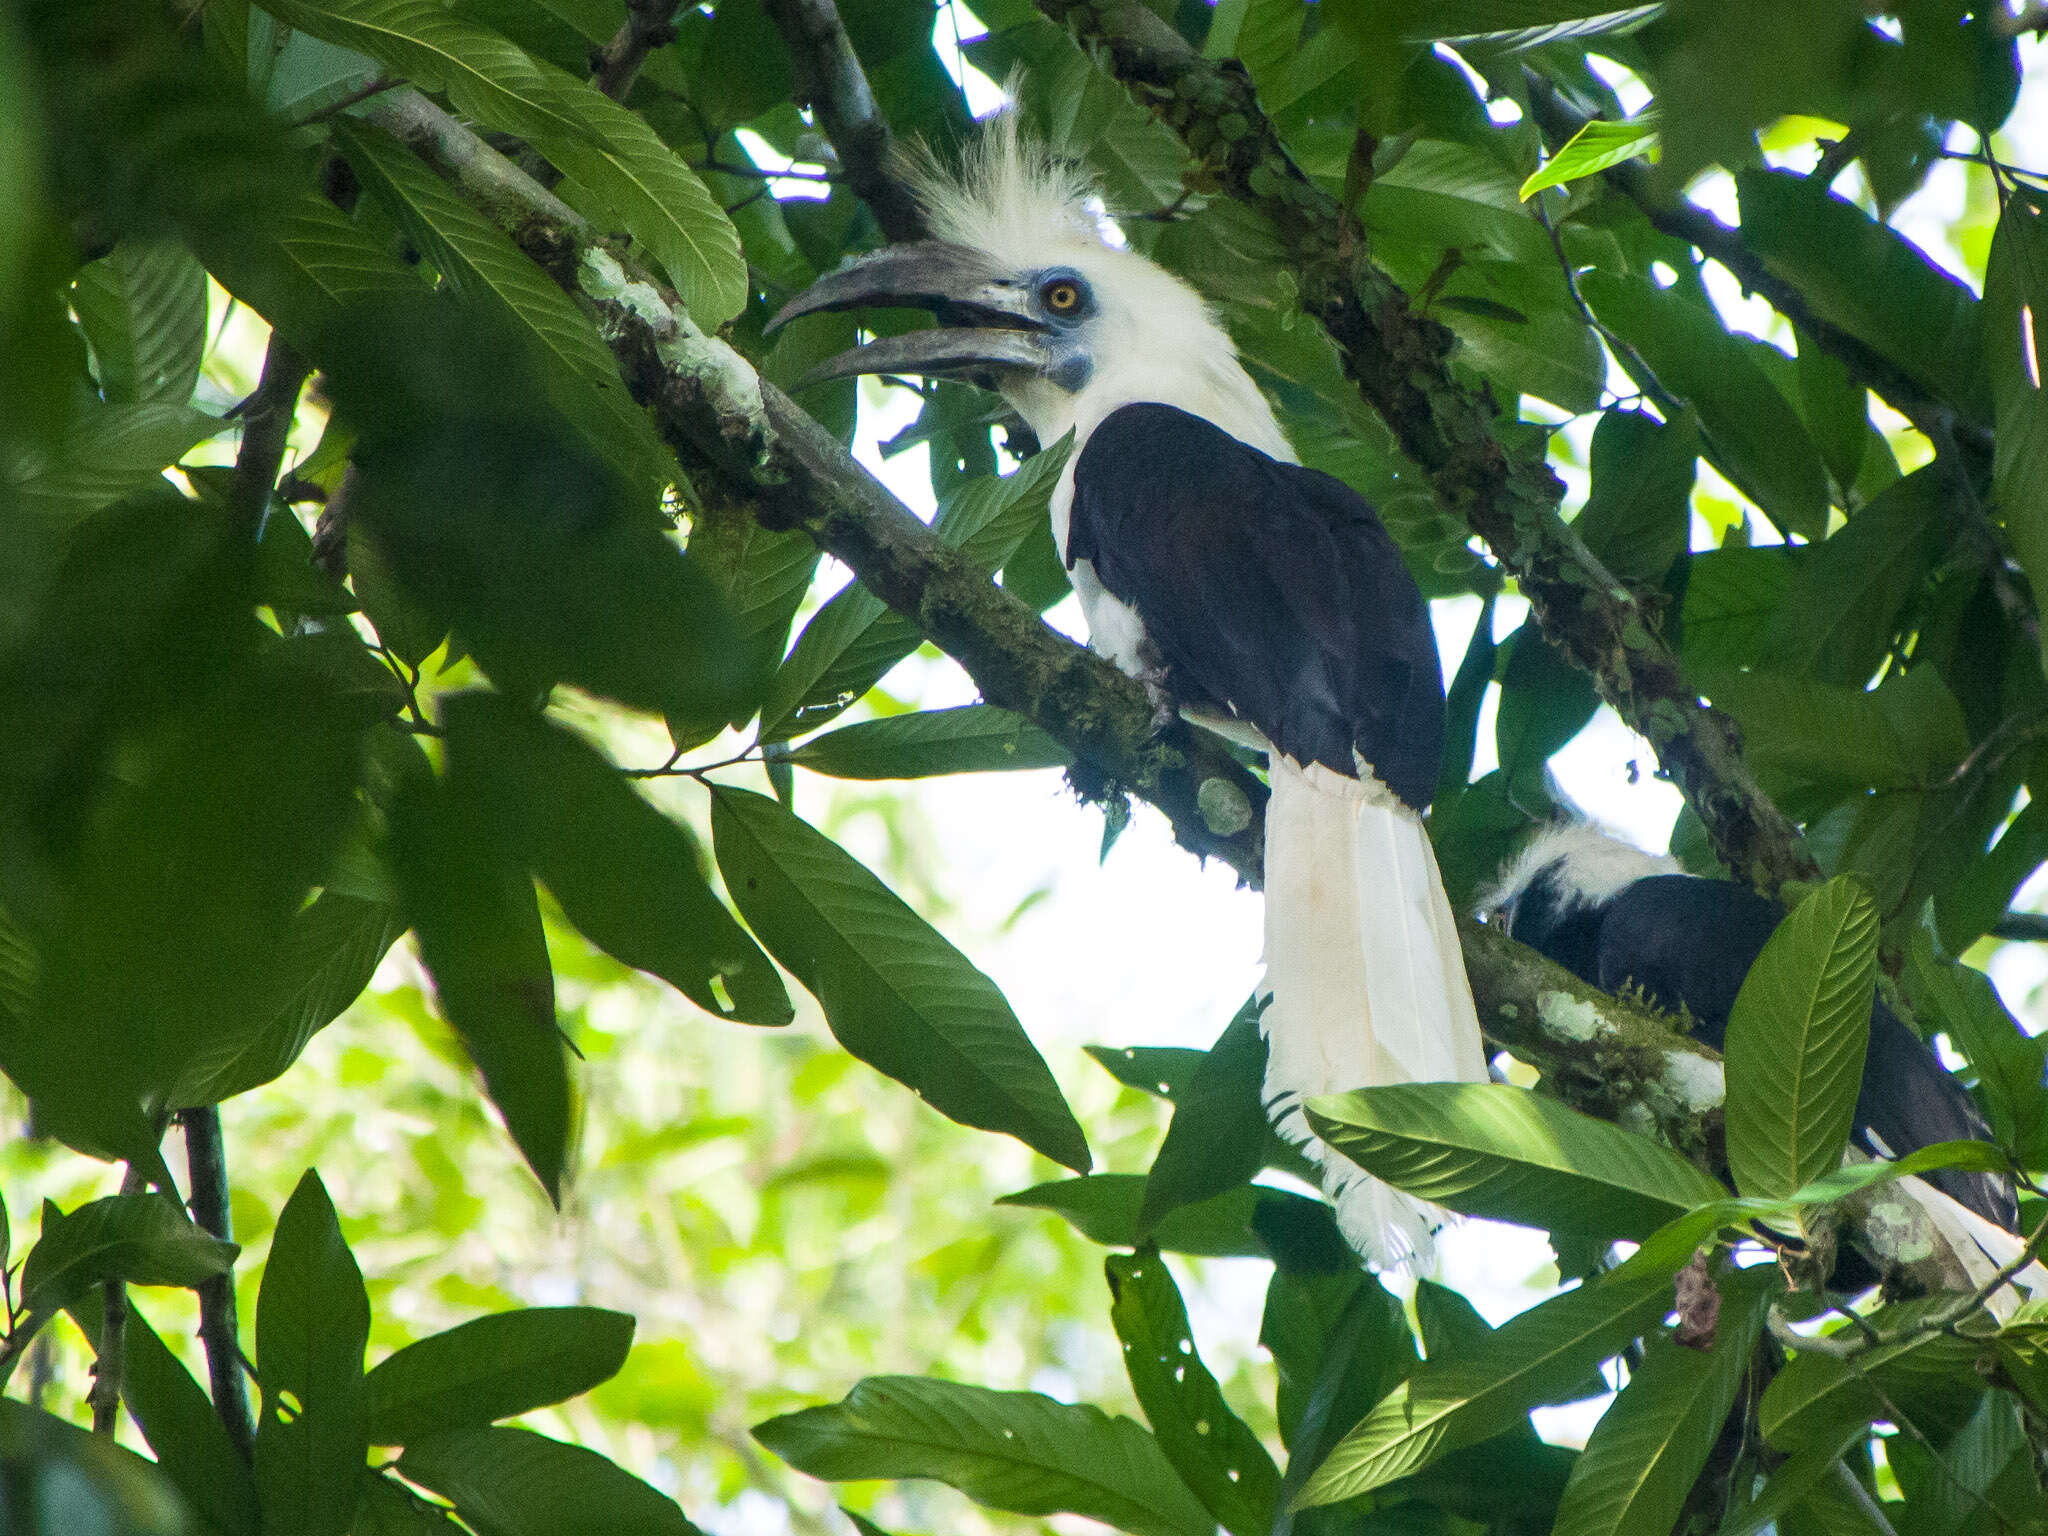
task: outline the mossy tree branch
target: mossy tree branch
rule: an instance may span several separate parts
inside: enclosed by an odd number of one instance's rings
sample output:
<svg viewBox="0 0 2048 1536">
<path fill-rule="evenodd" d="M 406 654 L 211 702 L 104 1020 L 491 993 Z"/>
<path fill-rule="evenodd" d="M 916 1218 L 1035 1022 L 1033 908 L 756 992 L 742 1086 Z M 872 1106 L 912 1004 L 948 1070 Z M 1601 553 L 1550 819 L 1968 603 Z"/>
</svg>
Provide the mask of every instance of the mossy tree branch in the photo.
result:
<svg viewBox="0 0 2048 1536">
<path fill-rule="evenodd" d="M 1541 458 L 1509 447 L 1498 432 L 1498 409 L 1485 391 L 1466 388 L 1449 373 L 1452 333 L 1414 309 L 1403 290 L 1364 256 L 1356 229 L 1337 202 L 1293 165 L 1240 67 L 1205 59 L 1139 0 L 1038 0 L 1040 10 L 1097 49 L 1115 76 L 1180 136 L 1215 187 L 1267 215 L 1289 255 L 1304 309 L 1324 326 L 1336 344 L 1346 371 L 1429 480 L 1440 504 L 1464 519 L 1515 576 L 1547 636 L 1596 680 L 1602 695 L 1654 747 L 1663 766 L 1701 818 L 1723 860 L 1742 878 L 1768 892 L 1819 873 L 1792 822 L 1771 802 L 1748 772 L 1733 723 L 1700 700 L 1641 602 L 1589 552 L 1557 514 L 1563 487 Z"/>
<path fill-rule="evenodd" d="M 1265 789 L 1211 738 L 1180 725 L 1156 736 L 1151 703 L 1138 683 L 1057 633 L 936 536 L 851 458 L 840 444 L 723 342 L 698 331 L 672 294 L 626 264 L 579 219 L 532 182 L 523 204 L 507 197 L 524 178 L 421 96 L 404 91 L 382 98 L 374 117 L 487 212 L 596 316 L 630 384 L 687 463 L 769 528 L 802 528 L 965 667 L 989 700 L 1030 718 L 1074 753 L 1084 782 L 1129 791 L 1161 809 L 1185 847 L 1223 860 L 1256 885 L 1261 867 Z M 1653 1133 L 1699 1158 L 1714 1161 L 1720 1141 L 1719 1058 L 1660 1014 L 1596 991 L 1498 929 L 1467 920 L 1460 936 L 1481 1019 L 1491 1041 L 1537 1067 L 1560 1097 L 1585 1110 Z M 1951 1281 L 1936 1258 L 1893 1265 L 1909 1284 L 1941 1289 Z"/>
</svg>

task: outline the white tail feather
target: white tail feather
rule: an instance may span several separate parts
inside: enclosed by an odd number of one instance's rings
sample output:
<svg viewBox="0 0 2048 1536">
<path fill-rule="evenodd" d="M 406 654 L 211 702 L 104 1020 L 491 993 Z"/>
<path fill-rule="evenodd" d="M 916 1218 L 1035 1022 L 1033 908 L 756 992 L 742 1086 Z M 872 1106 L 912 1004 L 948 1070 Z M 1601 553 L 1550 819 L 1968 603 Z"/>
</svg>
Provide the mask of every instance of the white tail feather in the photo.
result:
<svg viewBox="0 0 2048 1536">
<path fill-rule="evenodd" d="M 1378 1268 L 1428 1263 L 1431 1237 L 1447 1218 L 1439 1208 L 1388 1188 L 1313 1137 L 1300 1105 L 1319 1094 L 1412 1081 L 1484 1081 L 1488 1070 L 1451 911 L 1421 819 L 1375 779 L 1351 779 L 1314 764 L 1305 769 L 1275 753 L 1267 823 L 1266 988 L 1271 1000 L 1261 1021 L 1269 1045 L 1264 1094 L 1275 1128 L 1319 1165 L 1346 1241 Z"/>
</svg>

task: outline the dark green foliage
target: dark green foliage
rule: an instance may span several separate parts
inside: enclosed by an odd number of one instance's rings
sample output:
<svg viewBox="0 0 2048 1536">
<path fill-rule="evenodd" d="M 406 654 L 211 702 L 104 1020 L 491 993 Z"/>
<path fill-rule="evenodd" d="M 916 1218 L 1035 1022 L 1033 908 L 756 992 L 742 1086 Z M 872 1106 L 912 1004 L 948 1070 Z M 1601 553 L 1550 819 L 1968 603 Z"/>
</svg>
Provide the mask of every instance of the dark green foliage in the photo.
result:
<svg viewBox="0 0 2048 1536">
<path fill-rule="evenodd" d="M 882 237 L 824 97 L 848 83 L 787 49 L 777 5 L 680 6 L 620 101 L 590 83 L 593 52 L 665 8 L 611 0 L 0 0 L 0 1065 L 43 1133 L 137 1176 L 50 1204 L 10 1279 L 0 1384 L 40 1394 L 31 1351 L 66 1312 L 111 1377 L 153 1464 L 20 1401 L 0 1399 L 0 1528 L 53 1536 L 546 1536 L 585 1528 L 690 1536 L 681 1506 L 597 1452 L 505 1422 L 600 1389 L 597 1414 L 640 1413 L 675 1485 L 731 1500 L 784 1479 L 700 1433 L 739 1421 L 682 1293 L 662 1328 L 589 1306 L 498 1310 L 368 1359 L 372 1312 L 405 1317 L 411 1276 L 350 1252 L 384 1193 L 309 1172 L 269 1233 L 233 1191 L 263 1272 L 183 1210 L 162 1143 L 170 1118 L 285 1078 L 285 1095 L 361 1095 L 354 1033 L 333 1083 L 296 1064 L 405 941 L 427 970 L 441 1034 L 572 1229 L 580 1108 L 622 1026 L 581 1015 L 594 976 L 639 967 L 696 1005 L 686 1024 L 819 1078 L 844 1065 L 814 1026 L 963 1126 L 999 1132 L 1073 1171 L 898 1256 L 785 1215 L 808 1184 L 898 1187 L 890 1131 L 744 1172 L 774 1202 L 760 1238 L 839 1283 L 898 1260 L 972 1349 L 1019 1320 L 980 1278 L 1018 1240 L 1109 1247 L 1107 1308 L 1146 1427 L 1093 1406 L 930 1376 L 853 1377 L 822 1342 L 755 1434 L 795 1470 L 831 1480 L 932 1479 L 1024 1518 L 1069 1511 L 1142 1536 L 1608 1536 L 2040 1529 L 2048 1328 L 2038 1300 L 2008 1318 L 1939 1292 L 1816 1323 L 1810 1255 L 1908 1214 L 1903 1173 L 2048 1167 L 2047 1051 L 1986 978 L 1983 945 L 2048 855 L 2048 695 L 2035 607 L 2048 567 L 2048 201 L 2032 168 L 1950 163 L 1969 193 L 1947 239 L 1925 249 L 1890 218 L 1945 159 L 2006 154 L 2022 59 L 2005 6 L 1838 0 L 1230 0 L 1142 5 L 1128 34 L 1239 62 L 1265 123 L 1212 109 L 1199 70 L 1128 88 L 1132 57 L 1078 40 L 1102 8 L 987 0 L 965 59 L 1017 84 L 1030 129 L 1096 178 L 1123 237 L 1201 290 L 1306 462 L 1373 501 L 1425 593 L 1479 612 L 1454 678 L 1431 838 L 1461 908 L 1560 798 L 1551 765 L 1655 640 L 1740 728 L 1745 759 L 1822 868 L 1743 989 L 1726 1041 L 1727 1101 L 1680 1154 L 1640 1133 L 1678 1090 L 1653 1053 L 1529 1052 L 1539 1084 L 1391 1085 L 1315 1101 L 1316 1129 L 1375 1176 L 1452 1209 L 1547 1232 L 1574 1287 L 1492 1328 L 1464 1294 L 1422 1279 L 1413 1312 L 1353 1259 L 1303 1157 L 1268 1128 L 1256 1001 L 1211 1046 L 1092 1047 L 1127 1093 L 1084 1124 L 952 914 L 923 911 L 916 839 L 892 823 L 887 885 L 835 840 L 898 781 L 1058 767 L 1111 794 L 1108 844 L 1132 812 L 1042 709 L 924 705 L 915 662 L 957 594 L 892 607 L 820 555 L 846 510 L 787 495 L 748 370 L 785 389 L 889 315 L 816 316 L 768 337 L 779 305 Z M 928 381 L 886 459 L 925 450 L 938 534 L 1039 613 L 1070 590 L 1045 516 L 1071 445 L 1030 443 L 985 391 Z M 1959 1056 L 1996 1141 L 1841 1166 L 1876 988 Z M 841 0 L 838 12 L 880 114 L 945 157 L 969 126 L 945 9 L 914 0 Z M 211 1321 L 237 1278 L 263 1404 L 249 1459 L 148 1287 L 200 1288 Z M 546 182 L 600 239 L 539 219 L 514 182 L 453 175 L 404 134 L 415 88 Z M 1192 1334 L 1210 1257 L 1270 1262 L 1261 1330 L 1273 1381 Z M 1575 535 L 1642 604 L 1625 633 L 1576 629 L 1612 597 L 1561 541 L 1534 471 L 1547 443 Z M 696 1148 L 703 1115 L 622 1147 L 589 1137 L 604 1199 L 654 1157 Z M 1384 357 L 1341 354 L 1321 321 L 1352 304 L 1421 318 Z M 1582 1454 L 1542 1443 L 1530 1411 L 1620 1386 Z M 252 399 L 264 325 L 310 369 L 301 401 Z M 856 442 L 862 394 L 844 380 L 799 395 L 831 439 Z M 1497 648 L 1494 619 L 1559 548 L 1563 584 Z M 1466 515 L 1527 469 L 1508 532 L 1481 546 Z M 1453 463 L 1367 404 L 1410 389 Z M 1331 197 L 1325 272 L 1298 258 L 1314 193 Z M 469 1171 L 435 1146 L 438 1197 L 476 1215 Z M 801 198 L 752 167 L 761 148 L 818 170 Z M 1696 870 L 1719 864 L 1691 807 L 1673 845 Z M 718 391 L 743 406 L 713 434 L 676 425 Z M 280 461 L 258 463 L 266 409 L 298 414 Z M 1222 172 L 1277 143 L 1241 200 Z M 1105 934 L 1103 951 L 1142 980 L 1154 958 Z M 627 310 L 660 333 L 620 366 Z M 666 1264 L 673 1222 L 652 1210 L 645 1256 Z M 1734 1265 L 1742 1241 L 1777 1244 L 1783 1264 Z M 882 1524 L 947 1528 L 915 1500 Z M 643 1362 L 688 1356 L 687 1390 Z M 1649 718 L 1638 764 L 1671 745 Z M 236 1145 L 239 1169 L 288 1156 Z"/>
</svg>

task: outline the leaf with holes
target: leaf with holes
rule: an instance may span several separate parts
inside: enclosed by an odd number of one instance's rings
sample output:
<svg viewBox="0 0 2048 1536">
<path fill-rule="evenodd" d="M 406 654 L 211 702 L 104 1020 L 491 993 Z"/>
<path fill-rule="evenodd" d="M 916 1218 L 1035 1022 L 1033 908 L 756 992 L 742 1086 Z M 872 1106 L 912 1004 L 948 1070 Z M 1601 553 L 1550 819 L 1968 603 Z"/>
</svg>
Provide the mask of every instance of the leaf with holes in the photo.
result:
<svg viewBox="0 0 2048 1536">
<path fill-rule="evenodd" d="M 1261 1005 L 1256 997 L 1248 999 L 1195 1069 L 1146 1178 L 1144 1201 L 1139 1214 L 1140 1230 L 1148 1231 L 1174 1210 L 1217 1196 L 1251 1179 L 1264 1166 L 1274 1137 L 1263 1107 L 1263 1087 L 1267 1050 L 1260 1026 Z"/>
<path fill-rule="evenodd" d="M 1725 1050 L 1727 1081 L 1726 1123 L 1729 1161 L 1738 1189 L 1746 1195 L 1785 1196 L 1838 1166 L 1850 1133 L 1868 1039 L 1876 978 L 1877 910 L 1866 886 L 1855 877 L 1840 876 L 1810 893 L 1773 934 L 1742 984 L 1729 1020 Z"/>
<path fill-rule="evenodd" d="M 351 1527 L 360 1485 L 366 1474 L 368 1409 L 363 1370 L 371 1310 L 359 1268 L 341 1233 L 336 1212 L 316 1172 L 308 1171 L 279 1216 L 259 1290 L 256 1320 L 257 1367 L 262 1388 L 262 1409 L 256 1435 L 255 1466 L 265 1530 L 289 1530 L 302 1536 L 343 1536 Z"/>
<path fill-rule="evenodd" d="M 927 1378 L 887 1376 L 866 1378 L 839 1404 L 811 1408 L 765 1421 L 754 1429 L 755 1438 L 798 1470 L 830 1481 L 925 1477 L 945 1482 L 991 1508 L 1029 1515 L 1069 1513 L 1087 1516 L 1140 1536 L 1213 1536 L 1214 1521 L 1178 1477 L 1151 1434 L 1135 1423 L 1086 1404 L 1068 1405 L 1031 1392 L 1007 1392 Z"/>
<path fill-rule="evenodd" d="M 851 1053 L 918 1092 L 935 1109 L 964 1124 L 1011 1135 L 1063 1165 L 1084 1171 L 1091 1163 L 1087 1142 L 1047 1067 L 996 986 L 922 918 L 833 842 L 765 796 L 719 786 L 713 795 L 712 824 L 718 867 L 739 910 L 777 959 L 818 998 L 834 1034 Z"/>
<path fill-rule="evenodd" d="M 1104 1262 L 1112 1296 L 1111 1321 L 1121 1343 L 1131 1386 L 1169 1462 L 1216 1521 L 1234 1536 L 1268 1536 L 1280 1488 L 1280 1474 L 1258 1436 L 1227 1406 L 1217 1382 L 1196 1351 L 1181 1295 L 1156 1248 L 1129 1255 L 1112 1255 Z"/>
<path fill-rule="evenodd" d="M 641 797 L 611 763 L 574 734 L 499 695 L 471 691 L 448 699 L 442 709 L 451 779 L 480 801 L 499 834 L 550 890 L 572 922 L 606 953 L 668 981 L 707 1013 L 748 1023 L 782 1026 L 794 1013 L 774 965 L 711 892 L 702 872 L 703 859 L 695 838 Z"/>
</svg>

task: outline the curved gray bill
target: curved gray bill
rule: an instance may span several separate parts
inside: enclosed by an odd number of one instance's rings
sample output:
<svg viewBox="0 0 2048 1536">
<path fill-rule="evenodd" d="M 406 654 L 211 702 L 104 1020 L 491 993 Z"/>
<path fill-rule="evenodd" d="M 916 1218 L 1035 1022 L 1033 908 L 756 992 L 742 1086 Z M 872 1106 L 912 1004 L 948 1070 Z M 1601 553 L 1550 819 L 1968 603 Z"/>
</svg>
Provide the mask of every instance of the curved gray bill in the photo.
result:
<svg viewBox="0 0 2048 1536">
<path fill-rule="evenodd" d="M 1010 329 L 968 329 L 941 327 L 876 340 L 843 353 L 809 370 L 794 386 L 799 389 L 827 381 L 867 373 L 898 373 L 932 377 L 971 377 L 995 371 L 1021 369 L 1044 371 L 1052 365 L 1046 338 L 1036 333 Z"/>
<path fill-rule="evenodd" d="M 781 310 L 766 327 L 771 332 L 794 319 L 810 313 L 868 307 L 909 307 L 930 310 L 946 325 L 1043 329 L 1042 323 L 1030 311 L 1030 294 L 983 252 L 950 242 L 928 241 L 887 247 L 821 278 Z"/>
</svg>

